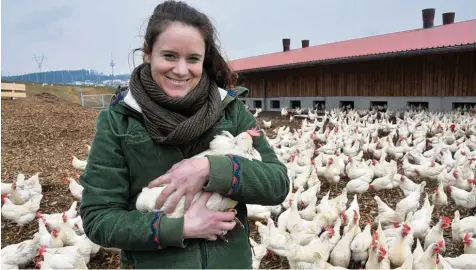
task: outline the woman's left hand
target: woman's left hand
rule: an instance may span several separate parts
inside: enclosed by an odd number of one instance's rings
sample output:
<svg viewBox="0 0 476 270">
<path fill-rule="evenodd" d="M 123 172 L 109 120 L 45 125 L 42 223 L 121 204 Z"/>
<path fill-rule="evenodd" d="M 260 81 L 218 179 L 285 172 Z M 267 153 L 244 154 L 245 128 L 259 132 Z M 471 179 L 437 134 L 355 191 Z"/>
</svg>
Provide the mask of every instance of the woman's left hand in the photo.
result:
<svg viewBox="0 0 476 270">
<path fill-rule="evenodd" d="M 172 168 L 163 175 L 149 183 L 148 187 L 151 188 L 167 184 L 161 193 L 156 203 L 156 209 L 160 209 L 171 194 L 173 194 L 170 203 L 167 207 L 166 212 L 171 213 L 174 211 L 179 200 L 185 195 L 186 197 L 184 211 L 188 210 L 196 193 L 200 191 L 208 180 L 210 172 L 210 165 L 207 157 L 202 158 L 194 158 L 186 159 L 172 166 Z"/>
</svg>

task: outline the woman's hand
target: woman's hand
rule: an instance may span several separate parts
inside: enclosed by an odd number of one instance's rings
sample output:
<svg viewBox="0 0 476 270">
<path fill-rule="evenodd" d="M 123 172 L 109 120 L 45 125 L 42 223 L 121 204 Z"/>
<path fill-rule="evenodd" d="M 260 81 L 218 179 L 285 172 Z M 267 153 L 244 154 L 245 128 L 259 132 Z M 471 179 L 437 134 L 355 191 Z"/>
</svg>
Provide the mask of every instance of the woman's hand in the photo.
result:
<svg viewBox="0 0 476 270">
<path fill-rule="evenodd" d="M 212 194 L 209 192 L 203 192 L 199 198 L 195 201 L 189 210 L 185 213 L 184 217 L 183 238 L 203 238 L 209 240 L 216 240 L 218 235 L 222 235 L 226 232 L 233 229 L 237 223 L 234 221 L 235 213 L 231 212 L 224 212 L 212 211 L 207 208 L 206 203 Z"/>
<path fill-rule="evenodd" d="M 185 195 L 186 197 L 184 211 L 187 211 L 191 205 L 195 194 L 201 190 L 209 178 L 210 170 L 210 165 L 208 159 L 206 158 L 192 158 L 183 160 L 175 165 L 163 175 L 149 183 L 148 187 L 151 188 L 167 184 L 161 193 L 156 203 L 156 209 L 160 209 L 163 205 L 169 196 L 172 196 L 170 203 L 167 207 L 166 212 L 171 213 L 174 211 L 179 200 Z"/>
</svg>

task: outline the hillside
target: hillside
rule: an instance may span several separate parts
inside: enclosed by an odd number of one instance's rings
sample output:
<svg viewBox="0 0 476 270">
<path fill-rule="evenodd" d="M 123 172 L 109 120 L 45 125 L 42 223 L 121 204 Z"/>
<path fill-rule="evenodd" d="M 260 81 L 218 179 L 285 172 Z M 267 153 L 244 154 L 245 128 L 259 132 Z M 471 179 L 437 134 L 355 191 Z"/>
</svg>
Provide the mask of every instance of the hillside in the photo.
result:
<svg viewBox="0 0 476 270">
<path fill-rule="evenodd" d="M 7 76 L 2 76 L 2 81 L 14 81 L 18 83 L 25 82 L 37 82 L 45 82 L 49 84 L 53 83 L 54 84 L 74 83 L 76 81 L 83 81 L 100 82 L 113 79 L 118 80 L 124 81 L 130 79 L 130 74 L 117 74 L 113 76 L 92 70 L 80 69 L 82 70 L 66 70 L 50 71 L 31 73 L 19 75 Z"/>
</svg>

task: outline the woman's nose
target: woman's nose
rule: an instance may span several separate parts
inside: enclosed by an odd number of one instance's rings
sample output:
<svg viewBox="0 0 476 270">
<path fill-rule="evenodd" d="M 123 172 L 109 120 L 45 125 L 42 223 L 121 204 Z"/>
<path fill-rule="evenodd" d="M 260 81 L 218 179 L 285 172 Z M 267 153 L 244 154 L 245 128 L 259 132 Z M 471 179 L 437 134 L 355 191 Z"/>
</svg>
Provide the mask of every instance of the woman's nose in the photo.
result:
<svg viewBox="0 0 476 270">
<path fill-rule="evenodd" d="M 187 64 L 185 60 L 180 60 L 178 61 L 177 61 L 175 66 L 173 70 L 173 73 L 179 76 L 184 76 L 188 74 L 188 68 Z"/>
</svg>

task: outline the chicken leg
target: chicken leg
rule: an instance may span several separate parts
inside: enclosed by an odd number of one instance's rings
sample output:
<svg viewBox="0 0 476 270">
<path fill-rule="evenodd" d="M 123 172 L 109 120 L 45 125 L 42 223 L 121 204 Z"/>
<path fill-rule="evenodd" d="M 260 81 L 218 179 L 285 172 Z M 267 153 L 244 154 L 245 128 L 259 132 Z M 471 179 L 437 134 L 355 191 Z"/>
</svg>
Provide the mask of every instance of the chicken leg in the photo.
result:
<svg viewBox="0 0 476 270">
<path fill-rule="evenodd" d="M 243 228 L 245 228 L 242 222 L 235 216 L 234 221 L 238 224 Z M 229 243 L 228 242 L 228 240 L 223 236 L 225 235 L 219 235 L 218 237 L 225 242 Z M 235 213 L 236 216 L 237 212 L 236 209 L 232 208 L 230 209 L 228 209 L 227 212 L 231 212 Z"/>
<path fill-rule="evenodd" d="M 115 257 L 114 255 L 111 255 L 109 260 L 108 261 L 109 265 L 112 265 L 114 263 Z"/>
<path fill-rule="evenodd" d="M 237 224 L 239 224 L 242 228 L 246 228 L 245 227 L 241 221 L 235 216 L 234 220 L 235 220 Z M 237 214 L 237 213 L 236 209 L 232 208 L 230 210 L 229 208 L 227 212 L 231 212 L 235 213 L 236 216 Z"/>
</svg>

